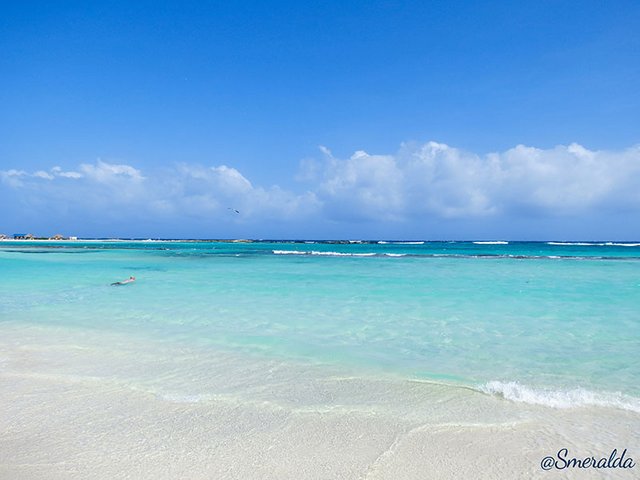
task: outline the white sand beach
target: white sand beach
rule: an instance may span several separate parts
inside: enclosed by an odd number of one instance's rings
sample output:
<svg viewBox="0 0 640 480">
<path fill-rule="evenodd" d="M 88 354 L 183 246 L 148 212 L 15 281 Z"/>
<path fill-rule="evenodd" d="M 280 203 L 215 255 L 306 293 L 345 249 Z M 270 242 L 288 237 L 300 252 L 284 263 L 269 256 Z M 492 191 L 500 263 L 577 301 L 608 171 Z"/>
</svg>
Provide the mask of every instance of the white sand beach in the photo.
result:
<svg viewBox="0 0 640 480">
<path fill-rule="evenodd" d="M 0 339 L 0 478 L 25 480 L 88 479 L 384 479 L 473 478 L 636 478 L 638 469 L 574 469 L 542 471 L 540 460 L 564 447 L 574 457 L 608 456 L 614 448 L 636 461 L 640 446 L 640 415 L 632 411 L 596 406 L 565 409 L 519 403 L 469 389 L 401 379 L 352 376 L 323 365 L 291 365 L 278 361 L 196 349 L 92 331 L 2 325 Z"/>
</svg>

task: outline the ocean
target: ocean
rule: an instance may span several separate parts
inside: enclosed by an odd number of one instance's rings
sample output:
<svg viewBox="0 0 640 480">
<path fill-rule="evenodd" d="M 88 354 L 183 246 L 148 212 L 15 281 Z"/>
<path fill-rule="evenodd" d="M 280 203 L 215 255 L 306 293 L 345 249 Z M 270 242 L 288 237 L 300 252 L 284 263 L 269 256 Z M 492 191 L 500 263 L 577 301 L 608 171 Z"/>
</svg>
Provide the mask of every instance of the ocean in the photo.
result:
<svg viewBox="0 0 640 480">
<path fill-rule="evenodd" d="M 101 364 L 100 374 L 135 389 L 153 392 L 162 398 L 192 400 L 211 398 L 228 379 L 211 385 L 211 368 L 198 361 L 210 354 L 231 358 L 229 365 L 277 366 L 394 382 L 407 380 L 479 392 L 508 402 L 541 405 L 551 408 L 572 408 L 592 405 L 640 413 L 640 243 L 584 242 L 478 242 L 380 241 L 372 242 L 258 241 L 254 242 L 81 240 L 77 241 L 0 242 L 0 328 L 16 345 L 40 334 L 42 338 L 89 336 L 104 350 L 132 356 L 116 370 L 113 359 Z M 151 364 L 165 364 L 165 370 L 133 368 L 146 346 L 153 345 L 146 354 L 158 356 Z M 191 357 L 175 369 L 170 356 L 189 348 Z M 135 283 L 116 287 L 109 284 L 135 275 Z M 235 394 L 253 399 L 255 387 L 245 388 Z M 0 371 L 9 366 L 0 353 Z M 264 383 L 264 375 L 252 380 Z"/>
</svg>

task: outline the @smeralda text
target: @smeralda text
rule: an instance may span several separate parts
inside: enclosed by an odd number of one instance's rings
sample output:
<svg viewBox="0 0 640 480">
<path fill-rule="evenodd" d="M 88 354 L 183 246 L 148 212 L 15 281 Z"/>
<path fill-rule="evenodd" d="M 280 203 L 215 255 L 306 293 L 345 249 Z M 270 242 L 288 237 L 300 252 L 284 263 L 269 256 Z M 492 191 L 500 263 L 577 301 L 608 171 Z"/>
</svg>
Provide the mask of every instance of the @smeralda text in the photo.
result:
<svg viewBox="0 0 640 480">
<path fill-rule="evenodd" d="M 546 456 L 541 460 L 540 465 L 543 470 L 551 470 L 553 469 L 560 470 L 576 468 L 583 469 L 630 469 L 635 467 L 635 462 L 628 454 L 626 448 L 619 454 L 617 449 L 613 449 L 608 457 L 603 456 L 601 457 L 590 456 L 584 457 L 574 456 L 570 454 L 567 448 L 562 448 L 553 456 Z"/>
</svg>

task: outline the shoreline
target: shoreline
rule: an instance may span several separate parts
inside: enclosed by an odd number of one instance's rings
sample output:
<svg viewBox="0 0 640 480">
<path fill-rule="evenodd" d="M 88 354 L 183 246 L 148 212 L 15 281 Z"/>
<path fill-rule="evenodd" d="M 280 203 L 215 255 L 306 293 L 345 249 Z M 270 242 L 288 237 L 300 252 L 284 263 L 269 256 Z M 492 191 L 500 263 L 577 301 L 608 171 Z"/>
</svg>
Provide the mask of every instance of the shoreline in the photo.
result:
<svg viewBox="0 0 640 480">
<path fill-rule="evenodd" d="M 527 478 L 545 475 L 538 464 L 542 458 L 566 447 L 573 455 L 607 455 L 614 448 L 627 448 L 630 456 L 636 458 L 640 449 L 640 415 L 635 412 L 592 406 L 561 409 L 515 402 L 462 387 L 451 387 L 420 381 L 367 378 L 334 367 L 296 366 L 276 359 L 258 361 L 250 357 L 132 338 L 126 335 L 77 329 L 9 326 L 0 325 L 0 404 L 6 414 L 0 416 L 0 475 L 9 478 L 202 478 L 370 478 Z M 616 478 L 632 478 L 632 470 L 607 471 Z M 573 470 L 567 478 L 585 478 L 581 470 Z"/>
</svg>

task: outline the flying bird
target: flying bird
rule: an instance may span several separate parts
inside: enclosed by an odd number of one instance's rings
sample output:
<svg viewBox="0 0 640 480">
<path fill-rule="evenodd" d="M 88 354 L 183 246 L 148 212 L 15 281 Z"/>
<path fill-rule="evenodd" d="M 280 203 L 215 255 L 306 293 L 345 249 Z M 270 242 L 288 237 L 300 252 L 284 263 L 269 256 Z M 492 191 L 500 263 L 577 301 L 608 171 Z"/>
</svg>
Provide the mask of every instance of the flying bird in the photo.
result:
<svg viewBox="0 0 640 480">
<path fill-rule="evenodd" d="M 237 214 L 240 214 L 239 210 L 229 207 L 227 208 L 230 210 L 231 210 Z"/>
</svg>

